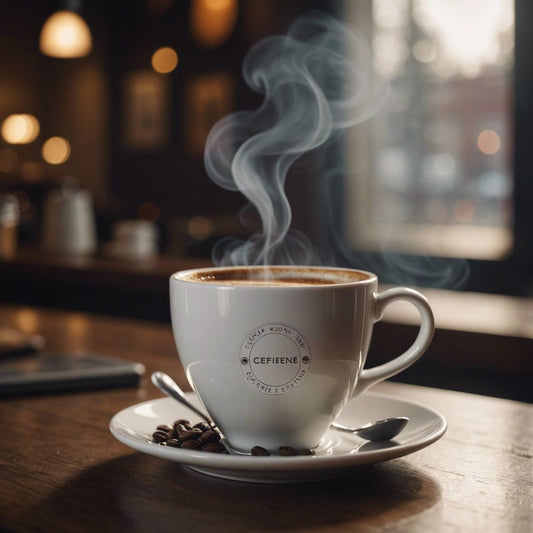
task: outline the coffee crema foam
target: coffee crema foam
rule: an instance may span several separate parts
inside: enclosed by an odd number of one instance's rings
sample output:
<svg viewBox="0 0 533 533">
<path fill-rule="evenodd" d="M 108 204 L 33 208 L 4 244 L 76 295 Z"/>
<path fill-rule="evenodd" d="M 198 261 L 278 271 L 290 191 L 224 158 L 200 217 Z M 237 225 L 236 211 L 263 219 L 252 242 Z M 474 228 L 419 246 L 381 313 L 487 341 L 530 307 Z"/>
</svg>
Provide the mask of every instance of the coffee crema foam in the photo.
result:
<svg viewBox="0 0 533 533">
<path fill-rule="evenodd" d="M 182 280 L 199 283 L 220 284 L 231 286 L 324 286 L 362 281 L 370 279 L 369 275 L 363 272 L 346 270 L 324 269 L 287 269 L 274 267 L 270 268 L 244 269 L 235 268 L 224 270 L 205 270 L 189 273 L 181 277 Z"/>
</svg>

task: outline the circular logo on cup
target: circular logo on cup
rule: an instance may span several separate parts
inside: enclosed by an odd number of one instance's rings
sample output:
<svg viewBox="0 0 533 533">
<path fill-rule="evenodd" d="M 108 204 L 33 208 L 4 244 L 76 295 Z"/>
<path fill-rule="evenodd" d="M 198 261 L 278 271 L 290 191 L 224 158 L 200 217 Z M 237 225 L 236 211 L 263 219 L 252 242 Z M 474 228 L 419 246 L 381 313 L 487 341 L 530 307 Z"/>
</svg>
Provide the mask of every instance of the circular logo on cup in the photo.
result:
<svg viewBox="0 0 533 533">
<path fill-rule="evenodd" d="M 308 344 L 300 333 L 291 326 L 281 323 L 269 323 L 256 328 L 249 333 L 242 343 L 240 351 L 240 366 L 246 380 L 256 391 L 271 395 L 280 395 L 291 391 L 303 383 L 310 369 L 311 359 Z"/>
</svg>

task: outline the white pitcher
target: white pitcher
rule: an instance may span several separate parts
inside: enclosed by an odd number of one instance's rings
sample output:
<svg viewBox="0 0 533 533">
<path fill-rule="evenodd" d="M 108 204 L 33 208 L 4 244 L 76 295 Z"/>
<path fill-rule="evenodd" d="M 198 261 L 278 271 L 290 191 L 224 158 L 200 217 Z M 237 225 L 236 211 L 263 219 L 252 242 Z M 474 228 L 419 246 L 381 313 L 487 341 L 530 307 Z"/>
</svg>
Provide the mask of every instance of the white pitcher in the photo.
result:
<svg viewBox="0 0 533 533">
<path fill-rule="evenodd" d="M 97 247 L 96 226 L 92 198 L 88 191 L 67 183 L 58 189 L 51 191 L 45 199 L 43 211 L 43 225 L 42 244 L 45 251 L 51 253 L 74 256 L 87 255 L 93 253 Z"/>
</svg>

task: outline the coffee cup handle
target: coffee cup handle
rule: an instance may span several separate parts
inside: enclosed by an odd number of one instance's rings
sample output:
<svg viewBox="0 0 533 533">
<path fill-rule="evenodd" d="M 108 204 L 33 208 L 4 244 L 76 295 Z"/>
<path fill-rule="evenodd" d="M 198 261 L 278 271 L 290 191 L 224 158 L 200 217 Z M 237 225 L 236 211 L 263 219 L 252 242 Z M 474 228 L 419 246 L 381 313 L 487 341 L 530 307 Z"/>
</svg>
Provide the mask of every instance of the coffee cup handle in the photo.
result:
<svg viewBox="0 0 533 533">
<path fill-rule="evenodd" d="M 411 365 L 421 357 L 428 347 L 433 337 L 435 326 L 433 313 L 427 299 L 416 290 L 404 287 L 399 287 L 386 290 L 380 293 L 374 293 L 374 322 L 381 320 L 385 307 L 395 301 L 407 301 L 416 307 L 420 315 L 421 321 L 418 334 L 412 345 L 402 354 L 388 362 L 372 368 L 361 370 L 357 384 L 352 394 L 353 398 L 375 384 L 401 372 Z"/>
</svg>

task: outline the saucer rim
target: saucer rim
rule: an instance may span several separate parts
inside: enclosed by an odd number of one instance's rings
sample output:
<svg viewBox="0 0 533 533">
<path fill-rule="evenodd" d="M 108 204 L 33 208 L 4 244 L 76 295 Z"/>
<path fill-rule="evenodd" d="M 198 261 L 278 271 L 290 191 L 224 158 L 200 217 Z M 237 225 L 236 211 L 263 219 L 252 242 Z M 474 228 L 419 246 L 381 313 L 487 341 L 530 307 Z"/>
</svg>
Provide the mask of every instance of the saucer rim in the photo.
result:
<svg viewBox="0 0 533 533">
<path fill-rule="evenodd" d="M 396 445 L 389 448 L 354 452 L 308 456 L 293 456 L 289 457 L 273 456 L 264 457 L 247 455 L 221 454 L 210 454 L 200 451 L 166 447 L 143 438 L 139 433 L 129 434 L 125 428 L 120 429 L 120 420 L 125 414 L 154 403 L 172 405 L 175 401 L 166 397 L 160 397 L 131 405 L 114 414 L 109 424 L 110 433 L 120 442 L 140 452 L 183 464 L 204 473 L 209 473 L 210 468 L 216 471 L 228 471 L 228 475 L 222 476 L 231 478 L 230 472 L 264 472 L 284 474 L 297 471 L 333 471 L 381 462 L 408 455 L 428 446 L 441 438 L 447 430 L 447 421 L 440 413 L 417 402 L 388 394 L 367 391 L 361 395 L 362 397 L 406 404 L 428 413 L 436 424 L 434 429 L 424 436 L 411 442 Z M 363 441 L 357 437 L 328 430 L 328 434 L 334 435 L 338 439 L 354 439 L 354 443 Z M 189 399 L 196 400 L 196 394 L 188 392 Z M 344 410 L 348 409 L 353 400 L 347 404 Z M 212 476 L 221 474 L 212 472 Z M 176 409 L 181 407 L 176 403 Z M 157 424 L 155 420 L 154 428 Z"/>
</svg>

